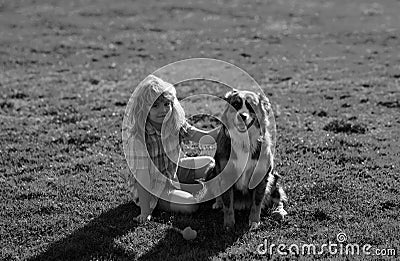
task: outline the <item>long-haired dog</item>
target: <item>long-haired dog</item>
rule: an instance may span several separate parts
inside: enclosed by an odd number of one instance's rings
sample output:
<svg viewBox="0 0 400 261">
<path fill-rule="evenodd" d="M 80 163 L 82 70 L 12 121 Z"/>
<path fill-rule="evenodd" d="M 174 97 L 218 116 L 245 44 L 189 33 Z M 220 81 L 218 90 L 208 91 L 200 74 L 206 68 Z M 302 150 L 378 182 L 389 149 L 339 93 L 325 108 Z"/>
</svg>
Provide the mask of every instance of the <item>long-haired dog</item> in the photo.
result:
<svg viewBox="0 0 400 261">
<path fill-rule="evenodd" d="M 235 225 L 234 209 L 250 209 L 249 224 L 251 229 L 259 228 L 261 210 L 265 207 L 270 208 L 273 218 L 281 220 L 287 213 L 283 208 L 283 204 L 287 199 L 284 191 L 278 181 L 280 177 L 274 170 L 274 158 L 271 138 L 269 117 L 272 112 L 271 106 L 266 96 L 261 93 L 257 94 L 250 91 L 233 90 L 224 95 L 227 105 L 221 118 L 223 125 L 217 137 L 217 148 L 215 156 L 216 167 L 207 173 L 206 182 L 215 179 L 214 186 L 210 187 L 211 193 L 218 196 L 213 208 L 223 208 L 224 218 L 224 228 L 229 229 Z"/>
</svg>

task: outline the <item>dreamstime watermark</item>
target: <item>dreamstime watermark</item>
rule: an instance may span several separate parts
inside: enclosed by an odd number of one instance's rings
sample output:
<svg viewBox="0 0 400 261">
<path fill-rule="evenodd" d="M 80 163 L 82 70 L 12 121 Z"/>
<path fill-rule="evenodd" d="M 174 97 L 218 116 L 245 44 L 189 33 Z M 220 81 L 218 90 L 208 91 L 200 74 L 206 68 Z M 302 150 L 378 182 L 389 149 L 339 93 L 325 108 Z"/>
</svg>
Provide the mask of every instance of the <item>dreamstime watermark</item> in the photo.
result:
<svg viewBox="0 0 400 261">
<path fill-rule="evenodd" d="M 378 248 L 368 244 L 361 245 L 356 243 L 352 243 L 346 242 L 348 239 L 346 234 L 341 232 L 336 235 L 336 242 L 330 242 L 322 244 L 308 244 L 304 243 L 298 244 L 290 244 L 290 245 L 282 243 L 276 244 L 265 239 L 263 243 L 259 244 L 256 249 L 257 254 L 262 255 L 267 255 L 274 256 L 272 255 L 288 256 L 295 255 L 293 256 L 322 255 L 346 255 L 350 256 L 359 255 L 371 256 L 392 257 L 397 256 L 397 250 L 394 248 Z"/>
</svg>

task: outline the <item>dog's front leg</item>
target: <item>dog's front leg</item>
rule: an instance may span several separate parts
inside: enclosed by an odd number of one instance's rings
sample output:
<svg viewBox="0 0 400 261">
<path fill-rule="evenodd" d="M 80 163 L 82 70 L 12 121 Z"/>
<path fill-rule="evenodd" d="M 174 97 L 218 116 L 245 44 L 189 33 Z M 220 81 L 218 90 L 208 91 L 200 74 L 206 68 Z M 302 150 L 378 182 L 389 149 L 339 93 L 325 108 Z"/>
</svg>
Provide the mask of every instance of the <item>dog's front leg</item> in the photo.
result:
<svg viewBox="0 0 400 261">
<path fill-rule="evenodd" d="M 254 230 L 258 228 L 260 225 L 260 217 L 262 205 L 264 198 L 265 195 L 266 181 L 261 181 L 263 182 L 259 183 L 252 193 L 252 204 L 250 212 L 249 220 L 250 230 Z"/>
<path fill-rule="evenodd" d="M 225 227 L 228 231 L 229 230 L 234 227 L 235 223 L 234 210 L 233 203 L 234 205 L 233 190 L 231 187 L 229 190 L 222 194 L 223 209 L 224 215 L 224 229 Z"/>
</svg>

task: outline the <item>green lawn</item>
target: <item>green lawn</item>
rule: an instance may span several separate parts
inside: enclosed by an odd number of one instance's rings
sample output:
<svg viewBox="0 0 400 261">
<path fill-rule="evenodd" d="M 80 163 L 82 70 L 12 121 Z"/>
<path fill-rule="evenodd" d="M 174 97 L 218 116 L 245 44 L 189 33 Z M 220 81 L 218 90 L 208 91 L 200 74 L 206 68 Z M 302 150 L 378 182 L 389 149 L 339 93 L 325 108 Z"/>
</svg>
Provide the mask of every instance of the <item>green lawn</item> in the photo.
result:
<svg viewBox="0 0 400 261">
<path fill-rule="evenodd" d="M 355 1 L 219 1 L 215 3 L 204 1 L 187 2 L 161 1 L 39 1 L 0 1 L 0 260 L 322 260 L 399 260 L 400 154 L 399 25 L 400 2 L 393 0 L 383 2 Z M 248 213 L 238 211 L 235 231 L 225 232 L 222 227 L 223 217 L 222 212 L 211 210 L 211 202 L 205 203 L 192 217 L 156 211 L 153 221 L 139 226 L 132 220 L 141 211 L 133 204 L 122 174 L 128 170 L 121 143 L 121 128 L 125 107 L 134 88 L 146 76 L 166 64 L 191 57 L 208 57 L 231 62 L 247 71 L 260 85 L 271 101 L 274 110 L 277 130 L 276 145 L 276 168 L 281 175 L 289 198 L 287 209 L 289 216 L 283 223 L 276 223 L 264 212 L 260 230 L 250 232 L 247 227 Z M 222 108 L 215 98 L 185 100 L 187 116 L 201 128 L 215 127 L 216 121 L 211 118 L 195 116 L 196 113 L 210 113 L 219 116 Z M 198 93 L 201 88 L 213 95 L 221 96 L 226 89 L 213 83 L 200 81 L 177 85 L 178 96 L 182 99 Z M 318 252 L 323 244 L 337 244 L 338 233 L 346 233 L 347 239 L 342 244 L 342 253 L 333 254 L 326 249 L 314 255 L 305 253 L 284 255 L 286 250 L 315 244 Z M 371 245 L 370 252 L 376 254 L 378 250 L 387 256 L 345 254 L 346 247 Z M 181 229 L 190 226 L 199 233 L 194 241 L 186 241 L 170 225 Z M 257 253 L 257 248 L 264 249 L 264 242 L 274 253 Z M 278 252 L 278 244 L 285 244 L 284 254 Z M 390 249 L 397 252 L 390 257 Z"/>
</svg>

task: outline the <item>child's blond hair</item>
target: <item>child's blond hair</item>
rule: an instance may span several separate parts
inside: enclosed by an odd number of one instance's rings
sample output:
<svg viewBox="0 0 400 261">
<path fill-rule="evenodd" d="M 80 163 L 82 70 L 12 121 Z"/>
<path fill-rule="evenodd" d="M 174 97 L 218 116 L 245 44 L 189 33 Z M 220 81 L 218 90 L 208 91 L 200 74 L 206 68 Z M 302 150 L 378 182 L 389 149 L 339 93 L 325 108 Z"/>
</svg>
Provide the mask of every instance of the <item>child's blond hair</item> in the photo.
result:
<svg viewBox="0 0 400 261">
<path fill-rule="evenodd" d="M 144 136 L 145 126 L 149 112 L 152 106 L 159 97 L 162 96 L 172 102 L 172 111 L 170 116 L 166 121 L 163 127 L 163 134 L 168 136 L 172 134 L 176 136 L 185 121 L 185 113 L 176 96 L 176 90 L 173 85 L 153 75 L 149 75 L 137 86 L 130 99 L 125 113 L 127 113 L 123 127 L 123 131 L 128 131 L 130 137 L 131 135 L 144 142 Z"/>
</svg>

